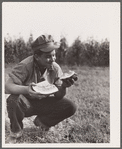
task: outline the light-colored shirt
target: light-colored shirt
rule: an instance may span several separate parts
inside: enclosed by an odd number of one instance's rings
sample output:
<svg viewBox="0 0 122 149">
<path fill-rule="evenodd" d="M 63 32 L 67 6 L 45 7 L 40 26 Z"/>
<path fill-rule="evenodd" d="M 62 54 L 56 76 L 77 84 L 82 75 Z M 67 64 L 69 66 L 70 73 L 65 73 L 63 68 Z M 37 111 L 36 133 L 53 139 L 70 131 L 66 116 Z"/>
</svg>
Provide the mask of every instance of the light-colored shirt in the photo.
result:
<svg viewBox="0 0 122 149">
<path fill-rule="evenodd" d="M 33 82 L 36 83 L 46 80 L 49 80 L 47 81 L 53 84 L 63 73 L 61 67 L 55 62 L 53 62 L 52 67 L 51 69 L 46 69 L 43 75 L 41 73 L 39 69 L 39 68 L 35 62 L 34 57 L 35 56 L 30 56 L 28 57 L 15 66 L 14 68 L 9 75 L 12 79 L 15 84 L 28 86 L 29 84 Z"/>
</svg>

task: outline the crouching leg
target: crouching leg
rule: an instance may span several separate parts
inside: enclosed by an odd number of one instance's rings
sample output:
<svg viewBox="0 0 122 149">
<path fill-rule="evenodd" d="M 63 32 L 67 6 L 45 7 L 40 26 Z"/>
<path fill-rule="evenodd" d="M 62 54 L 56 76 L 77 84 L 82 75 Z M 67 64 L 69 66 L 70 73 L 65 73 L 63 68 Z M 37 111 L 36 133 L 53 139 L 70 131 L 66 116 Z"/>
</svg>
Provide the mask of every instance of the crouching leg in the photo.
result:
<svg viewBox="0 0 122 149">
<path fill-rule="evenodd" d="M 23 121 L 23 119 L 28 113 L 28 116 L 31 116 L 32 114 L 31 106 L 28 100 L 22 95 L 10 95 L 7 99 L 7 108 L 8 116 L 10 119 L 10 127 L 11 131 L 10 135 L 13 137 L 18 138 L 22 136 L 23 124 L 22 119 Z"/>
<path fill-rule="evenodd" d="M 67 118 L 71 116 L 75 113 L 76 109 L 76 107 L 74 103 L 69 100 L 65 98 L 64 98 L 60 100 L 58 100 L 54 97 L 50 97 L 48 98 L 47 98 L 43 100 L 43 98 L 40 102 L 36 103 L 39 104 L 35 106 L 38 114 L 36 115 L 38 115 L 35 120 L 38 124 L 36 125 L 39 125 L 39 121 L 41 122 L 40 124 L 42 124 L 46 126 L 47 127 L 55 126 L 57 124 Z M 38 107 L 39 105 L 39 109 Z"/>
</svg>

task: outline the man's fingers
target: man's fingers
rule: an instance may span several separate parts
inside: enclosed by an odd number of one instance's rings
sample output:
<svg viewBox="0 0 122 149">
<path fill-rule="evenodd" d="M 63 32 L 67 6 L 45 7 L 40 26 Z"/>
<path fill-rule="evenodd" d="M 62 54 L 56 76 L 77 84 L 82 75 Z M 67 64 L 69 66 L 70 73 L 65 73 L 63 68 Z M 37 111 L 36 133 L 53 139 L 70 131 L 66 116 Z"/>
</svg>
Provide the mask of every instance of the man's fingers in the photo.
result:
<svg viewBox="0 0 122 149">
<path fill-rule="evenodd" d="M 73 80 L 68 78 L 68 79 L 63 80 L 63 83 L 65 87 L 69 87 L 74 84 L 74 81 Z"/>
<path fill-rule="evenodd" d="M 36 83 L 32 82 L 31 85 L 32 86 L 36 86 Z"/>
<path fill-rule="evenodd" d="M 47 95 L 44 95 L 34 91 L 31 91 L 30 94 L 30 96 L 34 98 L 41 99 L 47 97 Z"/>
<path fill-rule="evenodd" d="M 74 83 L 74 79 L 70 78 L 69 81 L 73 86 Z"/>
<path fill-rule="evenodd" d="M 64 82 L 70 85 L 74 84 L 74 83 L 73 79 L 69 78 L 65 80 L 64 81 Z"/>
</svg>

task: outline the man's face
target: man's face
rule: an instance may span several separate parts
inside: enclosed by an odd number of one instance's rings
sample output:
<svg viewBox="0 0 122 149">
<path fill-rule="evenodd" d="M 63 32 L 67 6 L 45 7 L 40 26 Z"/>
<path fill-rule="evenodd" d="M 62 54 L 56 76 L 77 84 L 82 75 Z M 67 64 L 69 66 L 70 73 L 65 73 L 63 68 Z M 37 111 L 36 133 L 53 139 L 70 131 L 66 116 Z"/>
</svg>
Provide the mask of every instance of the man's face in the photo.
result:
<svg viewBox="0 0 122 149">
<path fill-rule="evenodd" d="M 43 55 L 39 56 L 37 55 L 38 58 L 37 59 L 38 65 L 41 66 L 48 68 L 50 68 L 52 64 L 56 59 L 56 53 L 54 49 L 53 51 L 49 52 L 45 53 L 47 52 L 43 53 L 41 54 Z"/>
</svg>

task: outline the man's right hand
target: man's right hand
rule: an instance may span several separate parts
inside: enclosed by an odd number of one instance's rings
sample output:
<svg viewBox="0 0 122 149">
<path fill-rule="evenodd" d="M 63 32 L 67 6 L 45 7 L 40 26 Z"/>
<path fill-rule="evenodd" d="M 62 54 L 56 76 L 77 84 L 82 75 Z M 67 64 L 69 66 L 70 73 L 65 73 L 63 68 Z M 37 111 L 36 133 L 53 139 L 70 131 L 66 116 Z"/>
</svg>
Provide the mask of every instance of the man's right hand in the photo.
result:
<svg viewBox="0 0 122 149">
<path fill-rule="evenodd" d="M 45 98 L 49 95 L 45 95 L 35 92 L 32 87 L 32 86 L 36 86 L 37 85 L 33 82 L 29 84 L 28 89 L 28 94 L 34 99 L 35 98 L 41 100 L 39 99 Z"/>
</svg>

